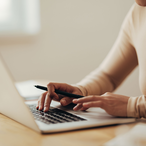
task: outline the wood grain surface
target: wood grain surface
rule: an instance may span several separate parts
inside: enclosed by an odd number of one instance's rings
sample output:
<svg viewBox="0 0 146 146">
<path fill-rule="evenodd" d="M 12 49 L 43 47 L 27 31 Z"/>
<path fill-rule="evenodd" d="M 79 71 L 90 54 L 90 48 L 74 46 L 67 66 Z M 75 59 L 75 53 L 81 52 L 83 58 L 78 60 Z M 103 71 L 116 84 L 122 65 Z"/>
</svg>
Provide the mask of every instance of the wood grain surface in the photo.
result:
<svg viewBox="0 0 146 146">
<path fill-rule="evenodd" d="M 137 122 L 135 123 L 119 125 L 108 126 L 104 127 L 99 127 L 87 129 L 73 131 L 67 132 L 58 133 L 52 134 L 47 134 L 43 135 L 36 132 L 13 120 L 1 114 L 0 115 L 0 146 L 49 146 L 76 146 L 95 146 L 102 145 L 106 142 L 110 140 L 116 136 L 116 132 L 119 127 L 126 126 L 128 127 L 128 131 L 129 130 L 134 126 L 138 123 Z"/>
</svg>

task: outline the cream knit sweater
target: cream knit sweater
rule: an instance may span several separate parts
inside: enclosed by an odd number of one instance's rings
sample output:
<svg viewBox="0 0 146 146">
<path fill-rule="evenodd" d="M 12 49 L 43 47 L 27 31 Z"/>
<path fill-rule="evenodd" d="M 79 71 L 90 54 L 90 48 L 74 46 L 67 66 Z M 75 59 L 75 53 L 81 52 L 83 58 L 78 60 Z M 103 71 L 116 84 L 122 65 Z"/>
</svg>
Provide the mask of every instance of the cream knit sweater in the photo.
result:
<svg viewBox="0 0 146 146">
<path fill-rule="evenodd" d="M 123 23 L 118 37 L 113 47 L 101 65 L 94 71 L 77 84 L 83 93 L 84 96 L 91 95 L 100 95 L 106 92 L 111 92 L 115 90 L 122 82 L 132 71 L 138 64 L 139 66 L 139 83 L 142 94 L 138 97 L 130 97 L 128 102 L 127 111 L 127 117 L 135 117 L 139 118 L 142 117 L 146 117 L 146 7 L 142 7 L 138 5 L 135 3 L 130 10 L 125 19 Z"/>
</svg>

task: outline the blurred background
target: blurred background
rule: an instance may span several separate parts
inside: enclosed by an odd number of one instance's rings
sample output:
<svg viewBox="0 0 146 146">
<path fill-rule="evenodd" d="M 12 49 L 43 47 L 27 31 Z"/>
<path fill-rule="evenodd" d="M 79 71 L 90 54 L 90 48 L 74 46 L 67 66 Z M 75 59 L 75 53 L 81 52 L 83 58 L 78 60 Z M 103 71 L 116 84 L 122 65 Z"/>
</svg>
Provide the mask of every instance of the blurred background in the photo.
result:
<svg viewBox="0 0 146 146">
<path fill-rule="evenodd" d="M 123 20 L 130 8 L 134 2 L 134 0 L 40 0 L 0 0 L 0 51 L 5 61 L 15 80 L 16 81 L 22 81 L 36 79 L 46 79 L 51 81 L 64 82 L 73 84 L 78 82 L 93 70 L 99 66 L 110 50 L 114 43 L 117 37 Z M 138 67 L 134 71 L 116 91 L 115 93 L 131 96 L 136 96 L 140 95 L 138 79 Z"/>
</svg>

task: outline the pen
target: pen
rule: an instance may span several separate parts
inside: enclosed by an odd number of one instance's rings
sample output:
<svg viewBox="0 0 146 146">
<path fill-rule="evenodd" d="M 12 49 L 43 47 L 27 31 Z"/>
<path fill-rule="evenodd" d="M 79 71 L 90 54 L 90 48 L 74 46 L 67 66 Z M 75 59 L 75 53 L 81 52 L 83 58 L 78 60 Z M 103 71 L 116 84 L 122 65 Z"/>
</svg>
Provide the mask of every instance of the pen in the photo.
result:
<svg viewBox="0 0 146 146">
<path fill-rule="evenodd" d="M 77 98 L 81 98 L 85 96 L 83 96 L 74 94 L 62 91 L 55 89 L 55 93 L 63 95 L 70 97 Z M 47 89 L 48 88 L 43 86 L 37 85 L 35 85 L 36 88 L 43 90 L 48 91 Z"/>
</svg>

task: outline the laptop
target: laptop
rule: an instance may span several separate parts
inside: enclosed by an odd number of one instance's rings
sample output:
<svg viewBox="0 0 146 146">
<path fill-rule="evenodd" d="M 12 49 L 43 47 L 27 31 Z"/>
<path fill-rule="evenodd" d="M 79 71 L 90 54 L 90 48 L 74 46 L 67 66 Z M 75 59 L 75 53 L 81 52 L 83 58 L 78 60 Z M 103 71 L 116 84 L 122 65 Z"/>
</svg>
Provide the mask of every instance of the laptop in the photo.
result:
<svg viewBox="0 0 146 146">
<path fill-rule="evenodd" d="M 114 117 L 108 114 L 103 110 L 99 108 L 91 108 L 86 111 L 74 111 L 72 110 L 74 105 L 72 104 L 65 106 L 66 107 L 61 106 L 59 102 L 52 101 L 51 106 L 48 112 L 46 114 L 42 111 L 36 110 L 35 105 L 36 107 L 37 101 L 32 101 L 26 102 L 20 95 L 17 89 L 16 89 L 14 80 L 6 65 L 1 56 L 0 58 L 0 70 L 1 74 L 0 79 L 0 113 L 26 126 L 40 133 L 52 133 L 59 132 L 68 131 L 87 128 L 94 127 L 98 127 L 108 125 L 121 124 L 126 123 L 130 123 L 135 121 L 135 118 L 120 118 Z"/>
</svg>

